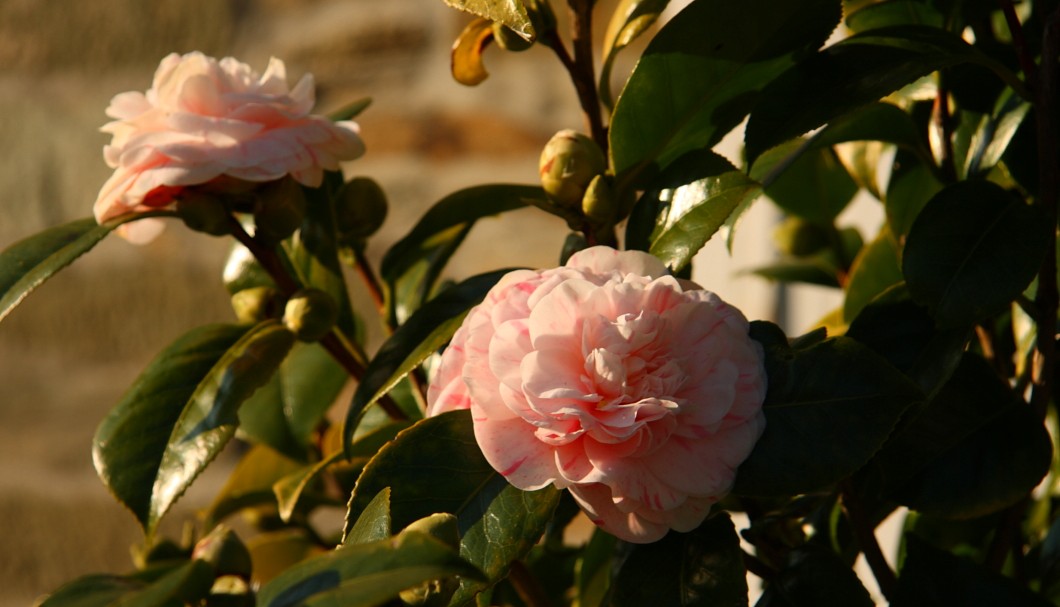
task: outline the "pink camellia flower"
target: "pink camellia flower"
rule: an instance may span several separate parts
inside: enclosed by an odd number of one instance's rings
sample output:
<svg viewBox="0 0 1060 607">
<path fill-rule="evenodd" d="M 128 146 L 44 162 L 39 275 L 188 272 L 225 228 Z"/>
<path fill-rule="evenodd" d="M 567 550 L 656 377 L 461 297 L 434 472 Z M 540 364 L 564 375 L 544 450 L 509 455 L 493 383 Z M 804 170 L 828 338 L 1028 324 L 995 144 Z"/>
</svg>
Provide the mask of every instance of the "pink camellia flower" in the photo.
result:
<svg viewBox="0 0 1060 607">
<path fill-rule="evenodd" d="M 268 182 L 288 175 L 310 187 L 320 186 L 324 170 L 338 170 L 338 161 L 353 159 L 365 152 L 357 124 L 351 121 L 333 123 L 324 117 L 310 114 L 315 100 L 313 76 L 306 74 L 292 89 L 288 86 L 284 63 L 273 57 L 263 75 L 229 56 L 219 61 L 195 51 L 182 56 L 174 53 L 163 59 L 155 74 L 152 87 L 144 93 L 128 92 L 115 95 L 105 113 L 115 119 L 100 129 L 114 136 L 104 150 L 105 161 L 116 171 L 101 189 L 93 210 L 99 223 L 130 212 L 166 207 L 185 187 L 209 184 L 219 191 L 229 187 L 246 189 L 246 182 Z M 161 228 L 158 221 L 142 220 L 124 226 L 127 239 L 143 243 L 153 238 Z"/>
<path fill-rule="evenodd" d="M 745 316 L 712 293 L 669 275 L 661 262 L 646 253 L 594 247 L 573 255 L 564 267 L 540 271 L 519 270 L 506 275 L 469 314 L 445 352 L 428 394 L 428 415 L 470 407 L 477 441 L 489 463 L 519 489 L 534 490 L 552 484 L 569 490 L 596 525 L 624 540 L 641 543 L 657 541 L 670 529 L 689 532 L 704 520 L 712 505 L 731 489 L 737 467 L 750 453 L 766 424 L 761 408 L 767 386 L 760 346 L 749 338 Z"/>
</svg>

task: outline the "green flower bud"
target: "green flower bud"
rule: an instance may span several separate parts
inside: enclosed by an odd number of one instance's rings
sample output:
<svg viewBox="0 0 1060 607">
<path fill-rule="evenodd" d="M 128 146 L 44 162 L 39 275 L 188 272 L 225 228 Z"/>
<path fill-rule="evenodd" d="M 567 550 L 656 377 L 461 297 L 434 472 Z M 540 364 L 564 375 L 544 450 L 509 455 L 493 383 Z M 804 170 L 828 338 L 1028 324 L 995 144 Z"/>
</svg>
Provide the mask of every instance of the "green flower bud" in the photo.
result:
<svg viewBox="0 0 1060 607">
<path fill-rule="evenodd" d="M 519 52 L 527 50 L 533 45 L 533 41 L 527 40 L 510 28 L 499 22 L 493 22 L 492 27 L 494 40 L 499 47 L 505 50 L 513 52 Z"/>
<path fill-rule="evenodd" d="M 382 225 L 387 215 L 388 207 L 386 195 L 378 183 L 368 177 L 357 177 L 344 184 L 336 198 L 336 224 L 340 243 L 348 246 L 356 244 L 375 233 Z"/>
<path fill-rule="evenodd" d="M 222 524 L 216 528 L 209 534 L 196 543 L 192 553 L 192 558 L 205 561 L 211 565 L 219 576 L 231 575 L 246 579 L 250 577 L 252 570 L 251 558 L 248 549 L 233 531 Z"/>
<path fill-rule="evenodd" d="M 254 287 L 239 291 L 231 296 L 231 304 L 239 322 L 246 324 L 255 324 L 269 318 L 279 317 L 283 309 L 284 303 L 280 294 L 277 290 L 271 287 Z"/>
<path fill-rule="evenodd" d="M 406 604 L 418 607 L 445 607 L 448 603 L 459 586 L 459 581 L 453 577 L 427 581 L 416 587 L 401 592 L 399 596 Z M 459 550 L 460 540 L 457 519 L 454 515 L 447 513 L 437 513 L 413 522 L 398 535 L 399 541 L 402 536 L 409 532 L 418 532 L 427 534 L 450 546 L 455 550 Z"/>
<path fill-rule="evenodd" d="M 310 288 L 295 293 L 287 302 L 284 313 L 283 322 L 288 329 L 293 332 L 299 340 L 307 342 L 315 342 L 325 336 L 335 324 L 338 314 L 338 308 L 331 296 L 321 290 Z"/>
<path fill-rule="evenodd" d="M 600 174 L 593 178 L 585 192 L 582 201 L 582 211 L 592 222 L 602 225 L 613 225 L 617 220 L 617 201 L 610 178 L 606 175 Z"/>
<path fill-rule="evenodd" d="M 290 177 L 266 184 L 257 191 L 257 198 L 254 211 L 255 227 L 255 238 L 267 244 L 274 245 L 292 235 L 301 225 L 305 214 L 306 200 L 300 185 Z"/>
<path fill-rule="evenodd" d="M 606 160 L 600 148 L 588 137 L 575 131 L 567 129 L 556 133 L 543 149 L 539 164 L 539 172 L 543 189 L 557 204 L 568 207 L 578 207 L 591 180 L 606 171 Z"/>
<path fill-rule="evenodd" d="M 222 200 L 216 196 L 193 190 L 184 190 L 176 200 L 176 211 L 187 227 L 195 231 L 217 236 L 223 236 L 231 233 L 231 213 Z"/>
</svg>

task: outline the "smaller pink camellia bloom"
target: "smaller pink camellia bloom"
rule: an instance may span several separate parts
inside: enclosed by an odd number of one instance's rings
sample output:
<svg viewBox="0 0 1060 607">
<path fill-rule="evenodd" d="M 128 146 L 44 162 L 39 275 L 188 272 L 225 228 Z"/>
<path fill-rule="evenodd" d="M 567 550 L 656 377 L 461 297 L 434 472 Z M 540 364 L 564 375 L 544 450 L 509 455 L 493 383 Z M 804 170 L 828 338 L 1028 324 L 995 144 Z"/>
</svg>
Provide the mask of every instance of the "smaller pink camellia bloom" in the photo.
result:
<svg viewBox="0 0 1060 607">
<path fill-rule="evenodd" d="M 288 175 L 311 188 L 321 185 L 324 170 L 339 170 L 339 161 L 357 158 L 365 152 L 358 125 L 351 121 L 333 123 L 324 117 L 310 114 L 315 98 L 313 77 L 307 74 L 291 89 L 288 85 L 284 63 L 273 57 L 263 75 L 231 57 L 217 60 L 195 51 L 182 56 L 174 53 L 163 59 L 155 74 L 152 87 L 144 93 L 136 91 L 115 95 L 105 113 L 114 119 L 100 129 L 113 135 L 111 143 L 104 147 L 104 158 L 115 172 L 103 186 L 93 208 L 99 223 L 127 213 L 167 207 L 184 188 L 208 184 L 217 190 L 246 188 L 245 182 L 269 182 Z M 124 225 L 123 234 L 133 242 L 149 242 L 161 229 L 159 221 L 147 219 Z"/>
<path fill-rule="evenodd" d="M 712 293 L 670 276 L 661 262 L 646 253 L 595 247 L 574 254 L 564 267 L 540 271 L 519 270 L 506 275 L 469 314 L 445 351 L 428 393 L 428 415 L 470 408 L 478 444 L 489 463 L 516 487 L 531 491 L 551 484 L 569 490 L 594 523 L 623 540 L 641 543 L 656 541 L 672 529 L 686 533 L 702 523 L 712 506 L 732 488 L 736 469 L 747 457 L 766 426 L 761 408 L 767 387 L 761 347 L 749 337 L 746 317 Z"/>
</svg>

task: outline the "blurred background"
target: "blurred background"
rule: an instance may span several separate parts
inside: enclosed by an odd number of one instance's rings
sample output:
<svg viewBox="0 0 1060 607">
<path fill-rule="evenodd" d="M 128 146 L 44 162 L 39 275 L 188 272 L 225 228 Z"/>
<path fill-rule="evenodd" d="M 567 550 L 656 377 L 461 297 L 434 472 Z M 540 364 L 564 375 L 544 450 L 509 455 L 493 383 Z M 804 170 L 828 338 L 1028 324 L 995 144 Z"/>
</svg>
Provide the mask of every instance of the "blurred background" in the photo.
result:
<svg viewBox="0 0 1060 607">
<path fill-rule="evenodd" d="M 347 176 L 368 175 L 379 181 L 389 196 L 392 211 L 368 252 L 376 262 L 431 204 L 453 190 L 488 182 L 537 183 L 538 151 L 559 128 L 583 128 L 574 92 L 551 52 L 537 47 L 516 55 L 491 47 L 485 58 L 492 77 L 476 88 L 461 87 L 449 76 L 449 47 L 470 17 L 431 0 L 0 0 L 0 137 L 4 150 L 0 167 L 0 249 L 46 227 L 90 215 L 93 200 L 110 171 L 102 160 L 104 110 L 112 96 L 125 90 L 147 90 L 159 60 L 168 53 L 198 50 L 217 57 L 232 55 L 263 71 L 271 54 L 287 62 L 290 83 L 309 71 L 317 77 L 318 111 L 325 112 L 362 97 L 373 97 L 373 105 L 359 118 L 368 155 L 344 167 Z M 172 225 L 157 241 L 140 248 L 113 237 L 35 293 L 0 326 L 0 544 L 0 607 L 24 605 L 80 574 L 130 570 L 129 546 L 143 539 L 133 518 L 109 495 L 91 468 L 91 439 L 96 426 L 150 359 L 172 340 L 195 325 L 234 320 L 220 278 L 228 243 Z M 567 228 L 559 219 L 531 209 L 479 222 L 449 270 L 454 279 L 503 266 L 555 266 Z M 744 218 L 733 257 L 714 241 L 697 257 L 695 278 L 754 318 L 776 319 L 775 291 L 766 281 L 740 273 L 773 257 L 769 236 L 777 222 L 771 204 L 760 203 Z M 833 306 L 828 293 L 807 288 L 796 293 L 785 322 L 790 333 L 803 331 Z M 170 517 L 170 534 L 223 483 L 227 469 L 223 459 L 212 467 Z M 638 49 L 633 48 L 615 78 L 620 85 Z M 722 150 L 735 159 L 739 134 L 729 137 Z M 609 14 L 614 2 L 601 0 L 597 15 Z"/>
</svg>

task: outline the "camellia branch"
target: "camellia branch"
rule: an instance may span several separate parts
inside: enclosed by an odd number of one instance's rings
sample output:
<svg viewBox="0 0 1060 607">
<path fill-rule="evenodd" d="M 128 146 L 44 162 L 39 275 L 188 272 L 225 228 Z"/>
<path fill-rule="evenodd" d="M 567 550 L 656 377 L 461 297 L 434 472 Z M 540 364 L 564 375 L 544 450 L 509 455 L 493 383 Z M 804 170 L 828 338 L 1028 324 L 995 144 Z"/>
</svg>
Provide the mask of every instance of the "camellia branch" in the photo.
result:
<svg viewBox="0 0 1060 607">
<path fill-rule="evenodd" d="M 363 250 L 356 247 L 352 247 L 353 252 L 355 259 L 355 268 L 365 284 L 368 291 L 373 300 L 376 305 L 381 317 L 385 318 L 387 309 L 383 292 L 379 282 L 366 257 Z M 387 329 L 392 329 L 388 325 Z"/>
<path fill-rule="evenodd" d="M 574 55 L 570 53 L 556 30 L 552 28 L 540 41 L 553 50 L 568 74 L 574 86 L 585 118 L 586 124 L 592 138 L 606 154 L 608 147 L 606 127 L 604 127 L 598 92 L 596 87 L 591 35 L 593 2 L 589 0 L 568 0 L 572 21 L 572 36 Z"/>
<path fill-rule="evenodd" d="M 289 297 L 302 287 L 285 269 L 279 255 L 273 250 L 263 245 L 247 233 L 240 222 L 233 215 L 230 219 L 231 233 L 243 246 L 247 248 L 272 279 L 285 297 Z M 319 340 L 320 345 L 354 378 L 359 381 L 364 375 L 367 363 L 359 358 L 349 346 L 334 331 L 330 332 Z M 377 402 L 392 419 L 407 419 L 406 415 L 387 395 Z"/>
</svg>

